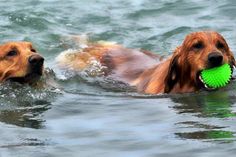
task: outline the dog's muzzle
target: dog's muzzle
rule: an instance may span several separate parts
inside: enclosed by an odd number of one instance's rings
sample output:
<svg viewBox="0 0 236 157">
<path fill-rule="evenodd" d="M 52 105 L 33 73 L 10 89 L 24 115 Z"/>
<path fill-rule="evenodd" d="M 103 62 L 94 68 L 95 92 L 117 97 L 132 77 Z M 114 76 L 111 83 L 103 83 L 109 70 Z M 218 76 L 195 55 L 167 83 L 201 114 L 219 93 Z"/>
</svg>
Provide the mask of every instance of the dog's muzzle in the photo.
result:
<svg viewBox="0 0 236 157">
<path fill-rule="evenodd" d="M 30 56 L 28 60 L 30 66 L 30 70 L 32 74 L 33 73 L 37 74 L 42 75 L 42 69 L 44 61 L 44 58 L 41 56 L 37 54 L 33 54 L 35 55 Z"/>
<path fill-rule="evenodd" d="M 216 67 L 222 65 L 223 59 L 223 55 L 218 52 L 211 52 L 208 56 L 208 66 L 211 68 Z"/>
</svg>

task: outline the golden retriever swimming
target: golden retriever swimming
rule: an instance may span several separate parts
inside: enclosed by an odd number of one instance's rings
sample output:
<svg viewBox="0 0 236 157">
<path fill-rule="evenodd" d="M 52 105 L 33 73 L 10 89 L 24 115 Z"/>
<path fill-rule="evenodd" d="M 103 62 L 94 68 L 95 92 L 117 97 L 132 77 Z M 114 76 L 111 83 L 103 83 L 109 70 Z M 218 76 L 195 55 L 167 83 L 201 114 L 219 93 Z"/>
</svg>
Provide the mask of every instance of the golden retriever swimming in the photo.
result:
<svg viewBox="0 0 236 157">
<path fill-rule="evenodd" d="M 181 93 L 197 91 L 201 89 L 206 88 L 199 78 L 200 72 L 205 69 L 219 66 L 227 62 L 233 68 L 235 65 L 235 60 L 233 54 L 223 36 L 216 32 L 212 31 L 203 31 L 201 32 L 196 32 L 188 34 L 182 44 L 176 48 L 173 54 L 165 60 L 160 60 L 160 57 L 148 51 L 136 50 L 125 48 L 120 45 L 105 43 L 89 43 L 87 47 L 75 53 L 61 53 L 57 59 L 60 66 L 72 70 L 79 71 L 89 67 L 93 61 L 96 61 L 106 68 L 103 69 L 104 76 L 111 78 L 114 80 L 121 81 L 135 87 L 138 92 L 151 94 L 166 93 Z"/>
<path fill-rule="evenodd" d="M 3 82 L 8 80 L 13 81 L 15 81 L 21 83 L 29 83 L 29 84 L 33 83 L 39 79 L 41 77 L 43 72 L 43 68 L 44 58 L 37 53 L 30 42 L 7 42 L 7 43 L 0 45 L 0 82 Z"/>
</svg>

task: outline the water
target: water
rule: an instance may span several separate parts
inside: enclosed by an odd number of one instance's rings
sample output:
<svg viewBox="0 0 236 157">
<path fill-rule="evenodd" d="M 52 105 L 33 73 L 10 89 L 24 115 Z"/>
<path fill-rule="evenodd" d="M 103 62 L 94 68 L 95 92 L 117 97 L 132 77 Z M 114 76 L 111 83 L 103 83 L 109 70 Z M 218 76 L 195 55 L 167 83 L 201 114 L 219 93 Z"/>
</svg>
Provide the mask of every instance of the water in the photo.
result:
<svg viewBox="0 0 236 157">
<path fill-rule="evenodd" d="M 43 157 L 56 156 L 85 157 L 90 156 L 103 157 L 107 156 L 122 157 L 154 157 L 158 156 L 193 157 L 203 157 L 234 156 L 236 152 L 236 126 L 235 122 L 236 110 L 236 86 L 235 82 L 226 88 L 213 92 L 202 92 L 193 94 L 149 96 L 136 93 L 126 88 L 118 89 L 114 87 L 112 83 L 102 82 L 98 83 L 97 80 L 80 78 L 80 76 L 66 75 L 55 66 L 55 57 L 61 52 L 76 46 L 67 40 L 68 35 L 86 34 L 94 41 L 101 40 L 114 41 L 131 48 L 141 48 L 153 51 L 164 56 L 171 54 L 174 48 L 181 43 L 185 35 L 192 31 L 205 30 L 217 30 L 227 39 L 232 51 L 236 51 L 236 2 L 232 0 L 212 0 L 208 1 L 198 0 L 117 0 L 110 1 L 94 0 L 70 0 L 66 1 L 54 0 L 0 0 L 0 36 L 2 42 L 14 40 L 30 40 L 46 59 L 46 67 L 55 70 L 58 88 L 35 89 L 31 87 L 5 83 L 0 88 L 0 157 L 23 157 L 28 156 Z"/>
</svg>

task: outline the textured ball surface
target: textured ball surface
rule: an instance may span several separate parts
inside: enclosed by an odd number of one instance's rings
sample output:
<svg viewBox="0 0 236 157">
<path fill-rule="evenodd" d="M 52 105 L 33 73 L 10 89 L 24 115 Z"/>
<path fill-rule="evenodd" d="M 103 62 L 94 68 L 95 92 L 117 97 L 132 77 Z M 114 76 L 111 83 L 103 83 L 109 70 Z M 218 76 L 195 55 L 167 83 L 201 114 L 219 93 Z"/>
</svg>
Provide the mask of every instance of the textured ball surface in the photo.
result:
<svg viewBox="0 0 236 157">
<path fill-rule="evenodd" d="M 232 73 L 231 68 L 229 64 L 224 64 L 221 66 L 209 69 L 203 70 L 200 75 L 204 84 L 211 88 L 218 88 L 226 86 L 229 82 L 231 78 Z"/>
</svg>

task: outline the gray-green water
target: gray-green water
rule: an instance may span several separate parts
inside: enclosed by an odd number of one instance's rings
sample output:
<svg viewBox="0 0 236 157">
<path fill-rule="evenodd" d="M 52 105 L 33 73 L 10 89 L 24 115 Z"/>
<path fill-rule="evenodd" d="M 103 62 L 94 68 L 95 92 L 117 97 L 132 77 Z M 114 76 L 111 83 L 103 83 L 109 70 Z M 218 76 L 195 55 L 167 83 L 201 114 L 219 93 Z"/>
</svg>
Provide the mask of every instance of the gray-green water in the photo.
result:
<svg viewBox="0 0 236 157">
<path fill-rule="evenodd" d="M 81 34 L 88 34 L 92 40 L 102 40 L 115 41 L 130 48 L 144 48 L 165 56 L 171 54 L 172 50 L 181 43 L 185 35 L 192 31 L 205 30 L 216 30 L 225 36 L 232 50 L 236 53 L 236 2 L 232 0 L 116 0 L 109 1 L 101 0 L 69 0 L 65 1 L 55 0 L 0 0 L 0 34 L 1 42 L 13 40 L 30 40 L 46 59 L 46 66 L 55 70 L 61 90 L 41 90 L 14 84 L 1 85 L 0 90 L 0 157 L 24 157 L 29 156 L 40 157 L 63 156 L 78 157 L 155 157 L 159 156 L 192 157 L 208 157 L 235 156 L 236 150 L 236 83 L 231 83 L 227 88 L 214 92 L 205 92 L 194 94 L 151 96 L 140 95 L 134 92 L 124 91 L 118 91 L 109 85 L 103 84 L 98 85 L 93 79 L 85 81 L 77 76 L 71 77 L 65 76 L 55 65 L 55 57 L 62 51 L 74 46 L 66 39 L 66 35 Z"/>
</svg>

